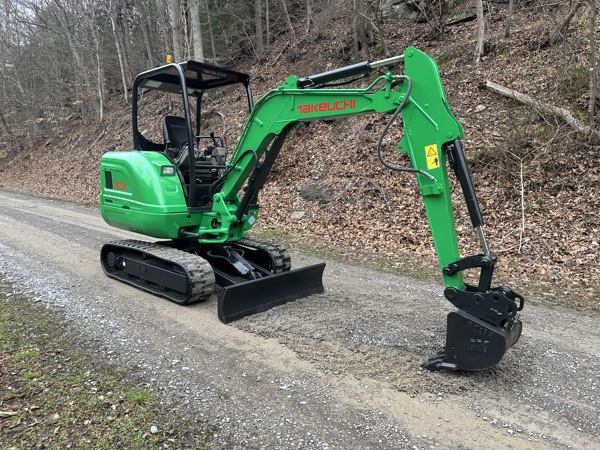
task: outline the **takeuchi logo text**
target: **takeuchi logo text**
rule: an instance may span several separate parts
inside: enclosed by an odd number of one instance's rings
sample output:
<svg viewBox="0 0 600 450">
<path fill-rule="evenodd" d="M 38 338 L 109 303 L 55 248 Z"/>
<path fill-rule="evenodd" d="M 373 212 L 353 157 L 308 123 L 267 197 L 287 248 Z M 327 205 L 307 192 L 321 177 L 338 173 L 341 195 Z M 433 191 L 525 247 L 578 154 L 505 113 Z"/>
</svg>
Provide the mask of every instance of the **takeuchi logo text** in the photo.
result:
<svg viewBox="0 0 600 450">
<path fill-rule="evenodd" d="M 342 111 L 348 109 L 356 109 L 356 100 L 337 100 L 339 101 L 327 102 L 322 102 L 313 104 L 309 104 L 299 105 L 297 107 L 299 110 L 300 114 L 304 114 L 324 112 L 337 111 Z"/>
</svg>

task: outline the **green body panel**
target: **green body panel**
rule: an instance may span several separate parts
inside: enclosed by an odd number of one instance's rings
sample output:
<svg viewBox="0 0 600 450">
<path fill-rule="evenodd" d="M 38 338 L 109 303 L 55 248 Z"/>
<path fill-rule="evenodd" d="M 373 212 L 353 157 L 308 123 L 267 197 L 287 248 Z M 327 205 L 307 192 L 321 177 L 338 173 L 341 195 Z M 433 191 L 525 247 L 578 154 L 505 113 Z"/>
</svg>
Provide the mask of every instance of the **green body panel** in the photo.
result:
<svg viewBox="0 0 600 450">
<path fill-rule="evenodd" d="M 162 176 L 162 166 L 173 166 L 163 153 L 153 152 L 129 151 L 127 152 L 108 152 L 103 155 L 101 162 L 101 182 L 100 209 L 102 216 L 107 223 L 115 227 L 159 238 L 176 238 L 180 227 L 195 224 L 190 219 L 181 183 L 177 175 Z"/>
<path fill-rule="evenodd" d="M 219 191 L 214 194 L 210 210 L 199 212 L 187 207 L 182 185 L 177 175 L 163 176 L 160 167 L 173 164 L 159 152 L 109 152 L 103 156 L 101 168 L 102 192 L 100 198 L 102 215 L 109 224 L 155 237 L 177 239 L 180 227 L 189 232 L 198 234 L 200 243 L 220 244 L 241 239 L 254 224 L 258 216 L 257 207 L 251 205 L 238 222 L 234 214 L 240 202 L 239 192 L 251 176 L 257 159 L 261 159 L 276 136 L 289 133 L 294 126 L 303 121 L 332 119 L 355 115 L 374 113 L 393 114 L 405 98 L 408 83 L 390 73 L 376 79 L 367 89 L 330 88 L 297 88 L 297 78 L 291 75 L 280 87 L 269 92 L 256 103 L 228 163 L 229 173 Z M 410 48 L 404 53 L 405 73 L 412 81 L 412 88 L 401 114 L 405 134 L 397 150 L 408 153 L 414 168 L 430 175 L 432 179 L 422 174 L 416 174 L 423 199 L 441 268 L 460 259 L 449 185 L 444 144 L 463 136 L 463 129 L 448 107 L 437 66 L 433 59 L 417 49 Z M 463 289 L 462 271 L 453 276 L 444 275 L 445 285 Z M 112 175 L 113 189 L 107 188 L 105 174 L 108 170 Z M 116 182 L 125 183 L 124 190 L 115 189 Z"/>
<path fill-rule="evenodd" d="M 243 224 L 236 224 L 237 220 L 233 214 L 236 207 L 236 201 L 228 204 L 220 200 L 220 196 L 216 193 L 212 211 L 190 212 L 186 203 L 182 182 L 177 174 L 163 176 L 162 167 L 175 167 L 163 153 L 143 151 L 115 151 L 105 153 L 101 160 L 100 178 L 101 182 L 100 205 L 101 215 L 108 224 L 115 227 L 158 238 L 179 239 L 179 229 L 196 230 L 209 230 L 211 242 L 223 242 L 241 239 L 250 225 L 245 228 Z M 112 188 L 107 186 L 107 171 L 112 182 Z"/>
</svg>

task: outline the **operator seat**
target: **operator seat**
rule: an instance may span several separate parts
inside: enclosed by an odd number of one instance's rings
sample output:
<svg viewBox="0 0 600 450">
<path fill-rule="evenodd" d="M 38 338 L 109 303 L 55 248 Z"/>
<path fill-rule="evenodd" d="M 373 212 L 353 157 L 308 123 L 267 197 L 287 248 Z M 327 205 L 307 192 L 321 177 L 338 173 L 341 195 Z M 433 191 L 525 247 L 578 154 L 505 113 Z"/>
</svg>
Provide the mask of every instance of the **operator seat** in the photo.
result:
<svg viewBox="0 0 600 450">
<path fill-rule="evenodd" d="M 185 118 L 176 116 L 163 116 L 163 133 L 165 144 L 165 154 L 170 157 L 177 167 L 183 182 L 184 182 L 189 190 L 190 183 L 190 164 L 188 146 L 188 136 L 186 127 Z M 209 207 L 212 201 L 212 196 L 210 192 L 210 187 L 218 178 L 218 173 L 214 163 L 205 159 L 199 155 L 196 142 L 194 142 L 194 152 L 192 164 L 194 164 L 196 185 L 195 202 L 193 206 L 200 207 Z"/>
<path fill-rule="evenodd" d="M 165 142 L 167 148 L 172 147 L 176 147 L 180 151 L 187 142 L 188 136 L 187 136 L 185 119 L 183 117 L 173 116 L 163 116 L 163 134 Z"/>
<path fill-rule="evenodd" d="M 187 149 L 188 139 L 185 118 L 176 116 L 163 116 L 163 135 L 165 143 L 165 153 L 174 160 L 175 163 L 179 166 L 186 163 L 188 153 Z"/>
</svg>

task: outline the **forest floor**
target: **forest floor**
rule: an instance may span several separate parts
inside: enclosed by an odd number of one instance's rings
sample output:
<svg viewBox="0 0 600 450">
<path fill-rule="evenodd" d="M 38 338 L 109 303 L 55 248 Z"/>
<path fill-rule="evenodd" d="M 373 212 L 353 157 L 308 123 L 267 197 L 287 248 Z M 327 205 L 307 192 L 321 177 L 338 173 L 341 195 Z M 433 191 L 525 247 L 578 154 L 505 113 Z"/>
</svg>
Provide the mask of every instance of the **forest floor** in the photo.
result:
<svg viewBox="0 0 600 450">
<path fill-rule="evenodd" d="M 510 99 L 504 98 L 482 87 L 488 79 L 558 106 L 578 105 L 577 115 L 584 115 L 588 97 L 584 14 L 575 19 L 566 40 L 551 46 L 544 42 L 553 20 L 533 4 L 515 11 L 510 37 L 504 39 L 505 5 L 495 4 L 486 17 L 486 53 L 481 64 L 472 64 L 476 26 L 473 20 L 446 27 L 442 36 L 428 23 L 386 22 L 382 28 L 390 55 L 400 54 L 410 45 L 431 54 L 438 62 L 450 107 L 466 129 L 463 144 L 486 223 L 485 227 L 491 250 L 500 256 L 496 271 L 496 284 L 508 284 L 529 299 L 595 309 L 600 308 L 600 266 L 597 261 L 600 244 L 599 192 L 600 170 L 593 155 L 600 149 L 555 117 L 544 115 Z M 417 184 L 412 175 L 391 173 L 377 162 L 375 146 L 388 117 L 372 116 L 303 125 L 292 133 L 261 195 L 261 216 L 257 228 L 359 263 L 366 261 L 403 273 L 439 277 L 439 270 Z M 75 111 L 66 118 L 42 118 L 35 126 L 48 131 L 45 138 L 13 158 L 3 160 L 0 179 L 1 188 L 96 205 L 99 189 L 98 172 L 101 155 L 108 150 L 131 147 L 130 107 L 113 98 L 107 107 L 103 123 L 83 119 Z M 237 69 L 251 73 L 256 98 L 282 83 L 289 74 L 304 76 L 352 63 L 350 56 L 352 34 L 346 22 L 336 17 L 322 17 L 310 36 L 283 39 L 274 44 L 262 60 L 230 59 Z M 224 114 L 230 144 L 236 141 L 245 119 L 243 100 L 233 94 L 220 98 L 208 98 L 212 111 Z M 472 229 L 458 189 L 453 190 L 458 234 L 463 256 L 480 253 L 479 240 Z M 385 141 L 387 157 L 393 161 L 393 149 L 403 130 L 393 130 Z M 552 12 L 559 18 L 567 12 L 559 9 Z M 386 55 L 373 55 L 372 59 L 383 59 Z"/>
</svg>

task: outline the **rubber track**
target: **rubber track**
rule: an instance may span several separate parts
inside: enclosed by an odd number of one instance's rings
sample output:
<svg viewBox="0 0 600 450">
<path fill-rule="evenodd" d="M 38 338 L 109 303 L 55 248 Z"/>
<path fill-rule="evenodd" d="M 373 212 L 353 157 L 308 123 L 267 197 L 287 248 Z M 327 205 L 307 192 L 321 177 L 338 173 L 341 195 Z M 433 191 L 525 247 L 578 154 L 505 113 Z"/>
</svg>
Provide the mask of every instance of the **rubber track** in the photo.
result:
<svg viewBox="0 0 600 450">
<path fill-rule="evenodd" d="M 271 269 L 274 274 L 285 272 L 291 270 L 291 258 L 289 252 L 284 248 L 278 244 L 268 242 L 246 237 L 239 241 L 239 244 L 264 251 L 270 256 L 273 264 Z"/>
<path fill-rule="evenodd" d="M 215 279 L 213 270 L 210 264 L 202 257 L 174 248 L 165 245 L 136 240 L 123 240 L 106 243 L 107 246 L 112 245 L 119 247 L 125 247 L 129 250 L 133 250 L 164 260 L 169 261 L 183 269 L 191 281 L 192 289 L 191 295 L 185 295 L 177 292 L 173 292 L 156 287 L 150 283 L 140 283 L 132 277 L 119 275 L 118 271 L 109 270 L 115 277 L 142 289 L 163 297 L 180 304 L 189 304 L 207 300 L 213 294 L 215 287 Z"/>
</svg>

